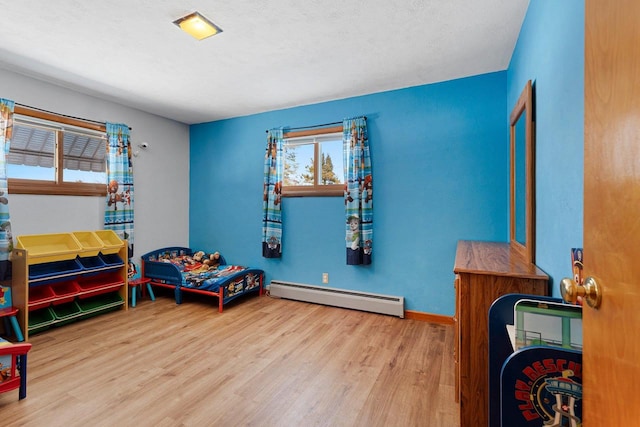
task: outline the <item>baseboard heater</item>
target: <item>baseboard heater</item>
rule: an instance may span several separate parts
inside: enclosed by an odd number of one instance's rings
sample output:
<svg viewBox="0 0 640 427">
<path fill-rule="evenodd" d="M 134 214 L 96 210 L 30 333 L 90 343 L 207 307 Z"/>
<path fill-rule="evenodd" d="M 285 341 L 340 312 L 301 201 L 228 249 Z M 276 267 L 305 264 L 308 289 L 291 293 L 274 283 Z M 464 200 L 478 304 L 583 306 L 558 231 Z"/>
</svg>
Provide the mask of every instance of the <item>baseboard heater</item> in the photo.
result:
<svg viewBox="0 0 640 427">
<path fill-rule="evenodd" d="M 273 280 L 270 283 L 270 296 L 325 305 L 359 310 L 395 316 L 404 318 L 404 297 L 392 296 L 361 292 L 303 284 Z"/>
</svg>

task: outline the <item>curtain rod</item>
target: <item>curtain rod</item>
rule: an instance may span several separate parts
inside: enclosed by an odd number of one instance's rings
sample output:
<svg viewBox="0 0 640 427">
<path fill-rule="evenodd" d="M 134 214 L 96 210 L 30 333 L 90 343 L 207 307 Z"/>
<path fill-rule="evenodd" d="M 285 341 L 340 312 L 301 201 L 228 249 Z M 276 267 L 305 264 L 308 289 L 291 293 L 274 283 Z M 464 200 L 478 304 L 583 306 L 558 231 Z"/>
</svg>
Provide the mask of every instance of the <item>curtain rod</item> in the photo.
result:
<svg viewBox="0 0 640 427">
<path fill-rule="evenodd" d="M 46 113 L 63 117 L 70 119 L 78 120 L 106 126 L 106 122 L 96 121 L 97 120 L 88 119 L 59 113 L 47 110 L 40 108 L 27 105 L 20 103 L 16 102 L 14 104 L 22 107 L 31 109 Z M 128 130 L 133 130 L 130 126 Z"/>
<path fill-rule="evenodd" d="M 287 128 L 287 131 L 290 131 L 304 129 L 309 129 L 334 125 L 341 124 L 344 122 L 342 121 L 337 121 L 339 122 L 334 122 L 322 124 L 308 126 L 289 128 Z M 366 116 L 362 117 L 366 120 L 367 118 Z M 267 134 L 270 130 L 266 130 Z"/>
</svg>

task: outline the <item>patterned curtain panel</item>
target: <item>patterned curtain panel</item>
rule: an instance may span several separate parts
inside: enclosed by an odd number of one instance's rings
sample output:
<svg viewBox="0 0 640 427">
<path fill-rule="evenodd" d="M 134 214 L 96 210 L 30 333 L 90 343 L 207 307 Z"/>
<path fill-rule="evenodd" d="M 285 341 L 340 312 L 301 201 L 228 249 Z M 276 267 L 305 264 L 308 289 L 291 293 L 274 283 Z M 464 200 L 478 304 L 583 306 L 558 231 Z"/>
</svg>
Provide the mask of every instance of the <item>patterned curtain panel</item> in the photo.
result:
<svg viewBox="0 0 640 427">
<path fill-rule="evenodd" d="M 282 129 L 272 129 L 267 132 L 267 143 L 264 167 L 263 210 L 263 222 L 262 249 L 263 257 L 268 258 L 281 258 L 282 250 L 281 246 L 282 234 L 281 195 L 283 171 L 283 133 Z"/>
<path fill-rule="evenodd" d="M 373 185 L 371 170 L 370 150 L 367 136 L 366 117 L 359 117 L 351 119 L 344 119 L 343 124 L 343 146 L 345 186 L 346 246 L 347 265 L 371 264 L 371 259 L 373 243 L 373 195 L 372 191 Z"/>
<path fill-rule="evenodd" d="M 0 98 L 0 143 L 1 147 L 0 154 L 0 280 L 4 280 L 8 278 L 10 271 L 10 265 L 9 261 L 11 252 L 13 249 L 13 243 L 9 210 L 7 170 L 6 164 L 12 136 L 13 126 L 14 101 Z"/>
<path fill-rule="evenodd" d="M 122 239 L 128 240 L 128 257 L 133 256 L 134 238 L 134 196 L 133 173 L 131 154 L 130 134 L 128 125 L 106 123 L 107 134 L 106 157 L 107 180 L 108 190 L 106 202 L 104 229 L 114 230 Z"/>
</svg>

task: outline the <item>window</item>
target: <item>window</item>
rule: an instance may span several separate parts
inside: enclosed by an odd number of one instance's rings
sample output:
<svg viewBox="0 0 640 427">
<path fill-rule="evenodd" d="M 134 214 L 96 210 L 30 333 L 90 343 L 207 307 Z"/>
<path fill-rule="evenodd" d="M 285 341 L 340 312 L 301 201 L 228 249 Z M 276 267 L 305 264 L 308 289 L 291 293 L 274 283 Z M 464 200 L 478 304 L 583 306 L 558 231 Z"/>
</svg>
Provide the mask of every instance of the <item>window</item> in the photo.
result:
<svg viewBox="0 0 640 427">
<path fill-rule="evenodd" d="M 106 196 L 106 130 L 104 125 L 98 124 L 19 106 L 15 107 L 13 133 L 10 148 L 7 158 L 7 171 L 9 192 L 13 194 L 46 194 Z"/>
<path fill-rule="evenodd" d="M 283 156 L 284 160 L 283 183 L 282 196 L 343 196 L 344 189 L 342 127 L 335 127 L 327 129 L 285 133 L 284 137 Z"/>
</svg>

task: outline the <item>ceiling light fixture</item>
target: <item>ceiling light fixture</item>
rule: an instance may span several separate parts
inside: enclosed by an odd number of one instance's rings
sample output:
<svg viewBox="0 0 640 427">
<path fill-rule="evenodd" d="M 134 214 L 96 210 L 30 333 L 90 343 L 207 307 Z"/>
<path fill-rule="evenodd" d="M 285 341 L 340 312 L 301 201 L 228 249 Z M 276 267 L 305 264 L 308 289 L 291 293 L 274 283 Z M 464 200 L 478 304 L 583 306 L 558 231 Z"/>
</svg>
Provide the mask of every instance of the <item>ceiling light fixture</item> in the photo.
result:
<svg viewBox="0 0 640 427">
<path fill-rule="evenodd" d="M 195 38 L 201 40 L 219 33 L 223 30 L 198 12 L 193 12 L 193 13 L 178 19 L 173 22 L 176 25 L 181 28 L 181 29 Z"/>
</svg>

